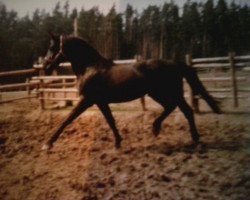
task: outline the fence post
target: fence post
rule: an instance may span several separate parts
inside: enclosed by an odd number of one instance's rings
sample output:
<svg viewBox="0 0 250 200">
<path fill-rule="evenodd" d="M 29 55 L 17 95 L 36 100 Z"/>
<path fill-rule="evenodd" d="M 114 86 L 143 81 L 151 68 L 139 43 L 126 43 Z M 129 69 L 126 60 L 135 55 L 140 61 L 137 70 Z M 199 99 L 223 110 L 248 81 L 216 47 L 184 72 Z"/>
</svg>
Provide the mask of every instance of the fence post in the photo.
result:
<svg viewBox="0 0 250 200">
<path fill-rule="evenodd" d="M 0 89 L 0 101 L 2 101 L 2 91 Z M 1 85 L 1 84 L 0 83 L 0 85 Z"/>
<path fill-rule="evenodd" d="M 198 98 L 196 98 L 191 87 L 189 85 L 189 101 L 191 105 L 194 110 L 194 112 L 198 113 L 200 112 L 199 109 L 199 102 Z M 192 67 L 192 56 L 190 54 L 186 54 L 186 64 L 191 67 Z"/>
<path fill-rule="evenodd" d="M 66 80 L 64 79 L 62 79 L 62 88 L 65 89 L 66 87 Z M 62 98 L 66 98 L 67 96 L 67 94 L 64 90 L 63 94 L 64 92 L 64 97 Z"/>
<path fill-rule="evenodd" d="M 26 84 L 27 82 L 26 90 L 28 97 L 29 97 L 31 93 L 30 88 L 29 82 L 30 84 L 30 79 L 28 78 L 26 78 Z M 30 97 L 29 100 L 30 102 Z"/>
<path fill-rule="evenodd" d="M 45 74 L 45 72 L 43 68 L 39 69 L 38 75 L 40 76 L 44 76 Z M 38 59 L 38 64 L 43 64 L 44 60 L 44 58 L 40 56 Z"/>
<path fill-rule="evenodd" d="M 45 108 L 44 97 L 43 86 L 44 88 L 44 83 L 43 79 L 40 79 L 40 82 L 39 89 L 42 89 L 39 91 L 39 95 L 40 101 L 41 109 L 44 109 Z"/>
<path fill-rule="evenodd" d="M 238 107 L 238 97 L 237 82 L 236 70 L 234 56 L 235 58 L 235 54 L 234 52 L 230 52 L 229 55 L 229 59 L 231 71 L 231 75 L 232 87 L 233 103 L 234 107 Z"/>
</svg>

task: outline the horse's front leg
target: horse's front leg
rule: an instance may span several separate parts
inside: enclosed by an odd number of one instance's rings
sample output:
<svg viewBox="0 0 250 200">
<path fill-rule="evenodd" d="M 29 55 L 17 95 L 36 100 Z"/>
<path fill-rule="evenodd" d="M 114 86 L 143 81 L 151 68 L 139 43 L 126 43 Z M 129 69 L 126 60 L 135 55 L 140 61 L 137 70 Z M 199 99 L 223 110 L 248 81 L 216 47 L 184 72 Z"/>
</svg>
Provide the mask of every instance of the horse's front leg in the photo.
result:
<svg viewBox="0 0 250 200">
<path fill-rule="evenodd" d="M 115 124 L 115 120 L 108 105 L 109 104 L 97 104 L 97 105 L 103 114 L 105 118 L 113 132 L 115 137 L 116 143 L 116 148 L 120 148 L 122 139 Z"/>
<path fill-rule="evenodd" d="M 93 105 L 93 104 L 89 102 L 89 101 L 85 99 L 81 99 L 77 105 L 71 112 L 68 116 L 63 122 L 57 130 L 50 139 L 42 148 L 44 150 L 50 150 L 48 149 L 52 148 L 53 144 L 58 138 L 63 131 L 66 126 L 68 125 L 75 119 L 83 112 L 88 108 Z"/>
</svg>

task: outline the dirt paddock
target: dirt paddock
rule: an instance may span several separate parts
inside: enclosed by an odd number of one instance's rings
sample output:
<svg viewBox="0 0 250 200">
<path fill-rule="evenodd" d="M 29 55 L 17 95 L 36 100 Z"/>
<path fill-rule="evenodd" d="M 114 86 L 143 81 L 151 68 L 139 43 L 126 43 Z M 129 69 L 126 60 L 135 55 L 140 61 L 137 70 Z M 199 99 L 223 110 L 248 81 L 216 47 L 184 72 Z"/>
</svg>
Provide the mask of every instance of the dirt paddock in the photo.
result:
<svg viewBox="0 0 250 200">
<path fill-rule="evenodd" d="M 162 109 L 147 98 L 148 111 L 142 111 L 138 100 L 126 104 L 112 105 L 113 112 L 123 139 L 122 147 L 119 151 L 114 148 L 114 141 L 112 133 L 101 114 L 95 107 L 84 113 L 74 123 L 67 127 L 50 152 L 41 151 L 42 146 L 65 116 L 72 108 L 55 110 L 49 109 L 44 111 L 40 110 L 38 100 L 22 101 L 0 105 L 0 199 L 13 200 L 112 200 L 152 200 L 156 199 L 169 200 L 250 200 L 250 115 L 249 102 L 236 110 L 227 105 L 222 108 L 227 111 L 220 116 L 206 111 L 202 113 L 195 116 L 198 129 L 201 135 L 201 144 L 192 148 L 188 125 L 182 114 L 178 109 L 169 116 L 164 122 L 160 136 L 156 138 L 152 135 L 151 126 L 153 121 Z"/>
</svg>

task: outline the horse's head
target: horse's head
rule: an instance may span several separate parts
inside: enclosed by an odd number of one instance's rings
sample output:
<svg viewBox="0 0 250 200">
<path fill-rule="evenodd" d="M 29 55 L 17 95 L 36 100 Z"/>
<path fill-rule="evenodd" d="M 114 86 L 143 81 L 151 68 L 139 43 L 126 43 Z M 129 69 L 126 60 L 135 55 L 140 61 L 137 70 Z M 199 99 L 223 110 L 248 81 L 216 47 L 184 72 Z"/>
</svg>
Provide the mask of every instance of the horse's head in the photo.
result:
<svg viewBox="0 0 250 200">
<path fill-rule="evenodd" d="M 112 59 L 111 61 L 101 56 L 98 51 L 89 44 L 84 40 L 80 38 L 76 37 L 70 37 L 64 38 L 61 36 L 56 36 L 50 33 L 51 41 L 46 57 L 45 61 L 43 65 L 46 74 L 51 74 L 53 71 L 60 63 L 68 61 L 72 64 L 73 71 L 77 74 L 75 75 L 81 74 L 85 71 L 86 67 L 90 66 L 108 68 L 113 65 Z"/>
<path fill-rule="evenodd" d="M 63 40 L 62 36 L 57 35 L 53 35 L 55 34 L 49 32 L 50 38 L 51 38 L 49 47 L 46 55 L 45 60 L 43 64 L 43 69 L 45 70 L 45 74 L 51 74 L 56 67 L 62 62 L 64 61 L 63 56 L 62 54 L 61 56 L 61 50 L 62 40 Z M 60 62 L 54 62 L 60 58 Z"/>
</svg>

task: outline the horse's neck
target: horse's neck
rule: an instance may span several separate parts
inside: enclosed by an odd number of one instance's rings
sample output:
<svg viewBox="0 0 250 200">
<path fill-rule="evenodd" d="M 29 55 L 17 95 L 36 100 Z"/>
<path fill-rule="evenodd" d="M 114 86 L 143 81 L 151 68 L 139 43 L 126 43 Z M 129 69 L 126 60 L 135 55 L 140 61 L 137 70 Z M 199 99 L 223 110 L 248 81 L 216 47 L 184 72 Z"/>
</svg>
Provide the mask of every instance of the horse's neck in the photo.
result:
<svg viewBox="0 0 250 200">
<path fill-rule="evenodd" d="M 78 65 L 80 64 L 71 63 L 72 69 L 73 71 L 77 77 L 83 75 L 85 73 L 86 67 L 84 66 Z"/>
<path fill-rule="evenodd" d="M 99 66 L 100 64 L 102 68 L 106 68 L 106 69 L 110 68 L 114 65 L 113 60 L 104 58 L 105 57 L 102 57 L 99 62 Z"/>
<path fill-rule="evenodd" d="M 95 66 L 92 66 L 84 67 L 80 70 L 79 71 L 80 67 L 78 65 L 78 67 L 74 65 L 72 65 L 72 68 L 77 78 L 77 80 L 82 79 L 82 78 L 87 79 L 96 75 L 97 74 L 103 73 L 104 72 L 108 70 L 108 69 L 103 68 Z"/>
<path fill-rule="evenodd" d="M 113 61 L 102 57 L 102 58 L 95 63 L 84 64 L 80 64 L 80 62 L 78 63 L 71 62 L 73 72 L 74 72 L 76 76 L 80 76 L 84 74 L 86 71 L 86 69 L 93 68 L 91 69 L 101 71 L 109 69 L 114 65 Z"/>
<path fill-rule="evenodd" d="M 87 67 L 84 72 L 83 74 L 78 74 L 77 77 L 77 86 L 80 92 L 84 86 L 89 83 L 94 83 L 90 80 L 96 80 L 96 77 L 100 77 L 100 75 L 105 73 L 106 70 L 107 72 L 107 70 L 94 67 Z"/>
</svg>

